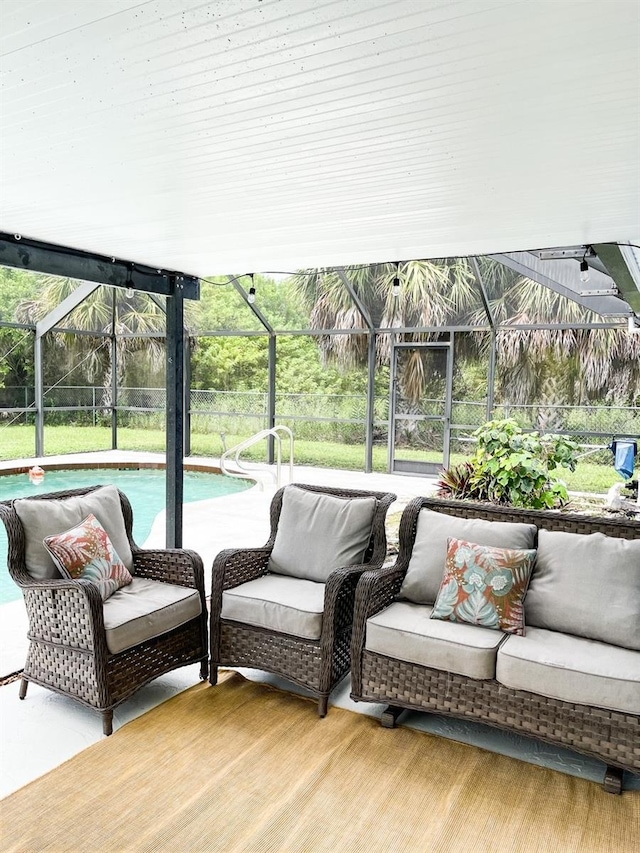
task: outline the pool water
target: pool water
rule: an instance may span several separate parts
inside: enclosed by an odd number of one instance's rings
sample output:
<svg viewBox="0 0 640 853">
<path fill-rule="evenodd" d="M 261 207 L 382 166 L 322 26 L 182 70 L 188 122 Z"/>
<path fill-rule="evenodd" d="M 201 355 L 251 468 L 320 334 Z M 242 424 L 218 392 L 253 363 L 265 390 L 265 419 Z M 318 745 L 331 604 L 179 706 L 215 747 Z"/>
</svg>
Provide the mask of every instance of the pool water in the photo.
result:
<svg viewBox="0 0 640 853">
<path fill-rule="evenodd" d="M 43 484 L 32 485 L 26 473 L 22 474 L 0 476 L 0 500 L 30 496 L 39 493 L 78 488 L 100 484 L 115 484 L 128 498 L 133 508 L 133 538 L 141 546 L 150 533 L 154 519 L 165 507 L 165 469 L 104 469 L 71 469 L 46 472 Z M 212 473 L 184 471 L 184 503 L 192 502 L 235 493 L 251 487 L 254 483 Z M 7 569 L 7 538 L 4 526 L 0 521 L 0 605 L 21 598 L 21 590 L 12 580 Z"/>
</svg>

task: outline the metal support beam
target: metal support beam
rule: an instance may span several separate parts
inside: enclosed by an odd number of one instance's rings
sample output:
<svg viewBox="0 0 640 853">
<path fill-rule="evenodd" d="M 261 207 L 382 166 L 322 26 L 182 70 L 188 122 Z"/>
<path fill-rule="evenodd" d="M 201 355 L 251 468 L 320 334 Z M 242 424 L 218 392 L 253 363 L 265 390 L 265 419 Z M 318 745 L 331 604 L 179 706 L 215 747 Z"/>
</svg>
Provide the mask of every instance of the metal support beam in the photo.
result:
<svg viewBox="0 0 640 853">
<path fill-rule="evenodd" d="M 375 412 L 375 390 L 376 358 L 377 338 L 375 332 L 370 331 L 368 342 L 368 375 L 366 416 L 365 433 L 365 473 L 371 473 L 373 470 L 373 443 Z"/>
<path fill-rule="evenodd" d="M 277 339 L 275 333 L 270 333 L 268 343 L 268 388 L 267 411 L 267 428 L 272 429 L 276 423 L 276 357 Z M 268 464 L 273 464 L 275 460 L 274 449 L 274 436 L 270 435 L 267 440 Z"/>
<path fill-rule="evenodd" d="M 377 340 L 372 317 L 370 312 L 356 291 L 353 285 L 346 275 L 344 268 L 336 268 L 335 271 L 339 277 L 367 327 L 368 333 L 368 370 L 367 401 L 365 431 L 365 472 L 370 474 L 373 470 L 373 435 L 374 427 L 376 348 Z"/>
<path fill-rule="evenodd" d="M 587 310 L 605 316 L 626 316 L 629 312 L 629 306 L 620 298 L 615 296 L 583 297 L 583 291 L 598 289 L 611 289 L 613 282 L 611 276 L 602 274 L 593 268 L 590 272 L 590 282 L 586 285 L 580 281 L 578 265 L 574 261 L 550 260 L 542 260 L 530 252 L 513 252 L 487 256 L 495 261 L 575 302 Z"/>
<path fill-rule="evenodd" d="M 149 293 L 148 295 L 151 300 L 159 307 L 162 312 L 166 315 L 166 304 L 165 299 L 158 295 L 154 293 Z"/>
<path fill-rule="evenodd" d="M 191 337 L 185 326 L 184 333 L 184 363 L 183 367 L 184 373 L 184 455 L 186 457 L 191 456 L 191 395 L 192 373 L 191 350 Z M 148 296 L 160 309 L 166 317 L 167 311 L 166 300 L 162 297 L 153 293 L 149 293 Z M 160 336 L 165 337 L 161 332 Z"/>
<path fill-rule="evenodd" d="M 480 293 L 482 303 L 489 323 L 493 333 L 495 334 L 495 320 L 490 305 L 488 296 L 476 256 L 471 258 L 471 263 L 474 274 Z"/>
<path fill-rule="evenodd" d="M 493 416 L 494 403 L 495 399 L 495 378 L 497 358 L 497 336 L 494 328 L 491 334 L 491 343 L 489 355 L 488 381 L 487 394 L 487 421 L 491 420 Z"/>
<path fill-rule="evenodd" d="M 4 320 L 0 320 L 0 328 L 9 328 L 26 330 L 35 330 L 35 323 L 23 323 L 11 322 Z"/>
<path fill-rule="evenodd" d="M 268 429 L 274 428 L 276 419 L 275 405 L 276 383 L 275 369 L 276 365 L 276 339 L 275 330 L 255 302 L 250 302 L 248 294 L 235 277 L 228 277 L 229 282 L 239 294 L 245 303 L 264 328 L 269 333 L 268 356 L 268 367 L 269 381 L 267 405 L 267 411 Z M 270 435 L 267 439 L 267 464 L 273 464 L 275 458 L 274 437 Z"/>
<path fill-rule="evenodd" d="M 476 332 L 490 329 L 488 325 L 478 324 L 476 325 L 460 325 L 409 327 L 374 327 L 375 334 L 385 334 L 401 336 L 406 334 L 439 333 L 452 331 L 459 332 L 469 331 Z M 308 328 L 295 330 L 283 329 L 276 330 L 279 336 L 316 336 L 320 337 L 341 335 L 350 336 L 354 334 L 354 329 L 318 329 Z M 224 332 L 219 334 L 228 335 L 234 332 Z"/>
<path fill-rule="evenodd" d="M 248 294 L 235 278 L 231 277 L 228 277 L 228 282 L 232 284 L 234 288 L 239 294 L 252 312 L 270 335 L 275 331 L 265 316 L 255 302 L 249 302 Z"/>
<path fill-rule="evenodd" d="M 487 406 L 486 415 L 487 421 L 491 420 L 494 407 L 495 389 L 495 376 L 497 352 L 497 340 L 495 319 L 492 312 L 487 292 L 479 266 L 478 259 L 475 257 L 471 259 L 471 263 L 475 278 L 478 285 L 484 309 L 491 328 L 491 343 L 489 355 L 489 359 L 487 389 Z"/>
<path fill-rule="evenodd" d="M 45 316 L 43 319 L 36 323 L 36 335 L 40 337 L 55 327 L 69 314 L 92 294 L 101 285 L 91 282 L 81 282 L 75 290 Z"/>
<path fill-rule="evenodd" d="M 117 450 L 117 442 L 118 414 L 117 410 L 118 396 L 118 348 L 116 332 L 117 315 L 116 296 L 115 290 L 112 291 L 112 313 L 111 336 L 111 368 L 112 374 L 111 379 L 112 383 L 111 394 L 112 398 L 111 405 L 112 450 Z"/>
<path fill-rule="evenodd" d="M 43 380 L 42 337 L 36 334 L 34 340 L 34 390 L 35 398 L 34 402 L 35 408 L 35 453 L 36 457 L 40 457 L 44 456 L 44 423 Z"/>
<path fill-rule="evenodd" d="M 191 455 L 191 382 L 192 378 L 191 351 L 191 337 L 185 332 L 184 345 L 184 363 L 183 367 L 184 371 L 184 456 L 187 457 Z"/>
<path fill-rule="evenodd" d="M 595 244 L 593 247 L 599 257 L 605 265 L 611 277 L 619 290 L 622 297 L 628 304 L 636 315 L 640 317 L 640 271 L 633 250 L 628 247 L 620 247 L 614 244 Z"/>
<path fill-rule="evenodd" d="M 393 473 L 395 439 L 394 430 L 395 419 L 394 414 L 396 410 L 398 381 L 397 374 L 398 351 L 396 348 L 398 337 L 394 334 L 390 334 L 390 366 L 389 389 L 389 405 L 387 431 L 388 438 L 387 445 L 387 473 Z"/>
<path fill-rule="evenodd" d="M 0 232 L 0 265 L 89 281 L 124 288 L 130 287 L 143 292 L 152 292 L 170 296 L 175 292 L 176 285 L 181 284 L 182 298 L 199 299 L 201 281 L 197 277 L 155 268 L 132 262 L 58 245 L 46 243 L 22 236 Z"/>
<path fill-rule="evenodd" d="M 603 274 L 608 275 L 608 271 L 602 262 L 597 256 L 593 247 L 582 245 L 572 247 L 550 248 L 539 250 L 530 250 L 530 253 L 542 260 L 572 259 L 578 261 L 586 260 L 590 268 L 594 269 Z"/>
<path fill-rule="evenodd" d="M 373 323 L 371 315 L 369 311 L 355 290 L 352 284 L 347 277 L 343 268 L 336 268 L 335 271 L 340 278 L 366 324 L 369 330 L 373 330 Z"/>
<path fill-rule="evenodd" d="M 166 548 L 182 548 L 183 513 L 184 420 L 183 368 L 184 364 L 184 306 L 181 288 L 177 282 L 174 295 L 167 299 L 166 383 L 166 398 L 167 402 L 166 423 Z"/>
<path fill-rule="evenodd" d="M 447 352 L 447 366 L 446 389 L 445 412 L 443 444 L 443 468 L 448 469 L 450 464 L 451 427 L 453 396 L 453 373 L 454 361 L 455 333 L 451 332 L 449 337 L 450 339 L 449 348 Z"/>
<path fill-rule="evenodd" d="M 40 321 L 36 323 L 34 341 L 34 364 L 35 380 L 34 384 L 35 398 L 35 419 L 36 423 L 35 436 L 35 450 L 36 456 L 42 457 L 44 453 L 44 394 L 42 348 L 42 337 L 77 307 L 101 285 L 90 282 L 83 282 L 65 299 Z M 3 255 L 0 251 L 0 261 Z"/>
</svg>

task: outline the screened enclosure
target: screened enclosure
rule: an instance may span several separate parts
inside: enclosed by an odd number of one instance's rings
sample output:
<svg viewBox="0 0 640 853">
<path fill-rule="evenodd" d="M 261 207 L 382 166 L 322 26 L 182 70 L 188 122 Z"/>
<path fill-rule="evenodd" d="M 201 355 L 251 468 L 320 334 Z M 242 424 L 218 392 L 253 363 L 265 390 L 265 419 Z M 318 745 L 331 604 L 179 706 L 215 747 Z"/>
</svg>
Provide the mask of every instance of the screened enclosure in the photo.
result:
<svg viewBox="0 0 640 853">
<path fill-rule="evenodd" d="M 589 258 L 589 282 L 581 281 L 577 253 L 564 257 L 544 260 L 533 254 L 363 265 L 350 268 L 303 270 L 276 276 L 239 275 L 202 280 L 200 298 L 184 304 L 184 443 L 186 455 L 218 457 L 224 450 L 277 423 L 290 427 L 295 435 L 297 463 L 419 474 L 432 473 L 471 452 L 474 429 L 491 418 L 514 417 L 525 429 L 573 434 L 586 446 L 605 447 L 617 436 L 640 437 L 640 342 L 630 286 L 615 281 L 594 252 Z M 5 459 L 78 450 L 165 450 L 166 407 L 165 297 L 159 295 L 2 267 L 0 293 L 0 455 Z M 57 427 L 75 425 L 73 448 Z M 272 462 L 267 441 L 252 452 Z"/>
</svg>

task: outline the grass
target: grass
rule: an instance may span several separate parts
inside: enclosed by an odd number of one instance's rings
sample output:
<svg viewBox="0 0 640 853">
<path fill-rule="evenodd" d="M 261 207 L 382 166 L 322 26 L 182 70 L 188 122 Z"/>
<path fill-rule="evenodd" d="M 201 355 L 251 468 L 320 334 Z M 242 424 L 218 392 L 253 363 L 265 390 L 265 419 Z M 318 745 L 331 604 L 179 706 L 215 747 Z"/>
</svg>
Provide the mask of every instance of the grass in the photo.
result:
<svg viewBox="0 0 640 853">
<path fill-rule="evenodd" d="M 350 445 L 333 442 L 295 440 L 295 464 L 351 470 L 364 470 L 365 453 L 363 445 Z M 111 449 L 111 427 L 94 426 L 52 426 L 45 427 L 45 455 L 54 455 L 105 450 Z M 562 469 L 559 477 L 564 480 L 571 491 L 602 494 L 621 479 L 612 466 L 586 461 L 580 461 L 575 473 Z M 31 425 L 0 426 L 0 459 L 5 460 L 34 457 L 35 430 Z M 165 434 L 164 430 L 121 427 L 118 431 L 118 448 L 122 450 L 156 452 L 165 453 Z M 191 455 L 219 457 L 223 451 L 222 439 L 218 433 L 193 433 L 191 443 Z M 387 470 L 387 446 L 373 446 L 373 466 L 375 471 L 383 472 Z M 265 461 L 265 445 L 260 443 L 243 455 L 255 461 Z M 432 461 L 438 461 L 438 453 L 410 453 L 411 458 Z M 247 437 L 246 435 L 226 435 L 226 443 L 229 448 Z M 463 454 L 452 454 L 451 463 L 458 462 L 465 458 Z M 286 443 L 283 449 L 283 461 L 287 461 Z"/>
</svg>

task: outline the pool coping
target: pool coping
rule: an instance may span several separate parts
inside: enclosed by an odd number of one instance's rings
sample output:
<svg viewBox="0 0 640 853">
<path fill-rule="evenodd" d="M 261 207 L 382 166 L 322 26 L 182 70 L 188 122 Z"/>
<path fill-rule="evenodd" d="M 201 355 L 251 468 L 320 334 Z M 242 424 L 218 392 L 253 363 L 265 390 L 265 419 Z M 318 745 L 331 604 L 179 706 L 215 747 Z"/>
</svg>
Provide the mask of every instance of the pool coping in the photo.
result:
<svg viewBox="0 0 640 853">
<path fill-rule="evenodd" d="M 22 462 L 17 466 L 11 463 L 0 463 L 0 476 L 27 474 L 31 468 L 37 465 L 45 471 L 76 470 L 101 469 L 140 470 L 147 469 L 166 470 L 166 462 L 159 460 L 150 460 L 134 461 L 130 460 L 108 461 L 104 460 L 86 461 L 63 461 L 48 462 L 42 459 L 33 459 L 29 465 Z M 224 474 L 219 465 L 211 464 L 204 462 L 184 462 L 184 470 L 207 473 Z"/>
</svg>

